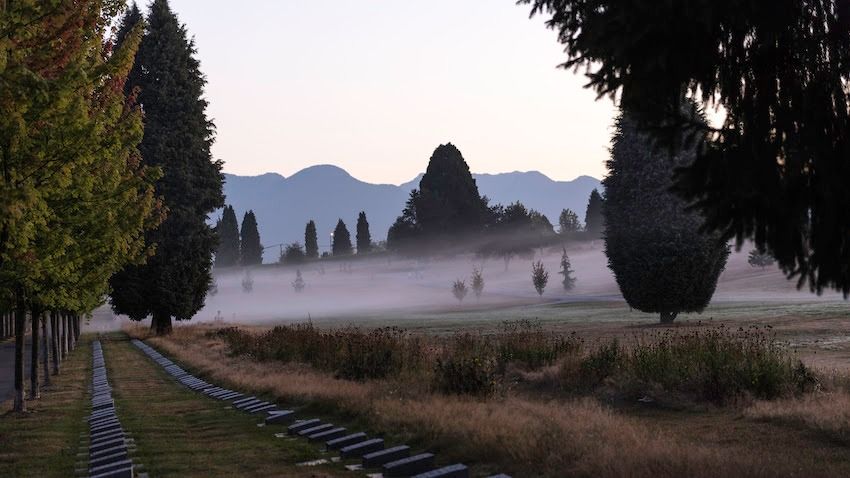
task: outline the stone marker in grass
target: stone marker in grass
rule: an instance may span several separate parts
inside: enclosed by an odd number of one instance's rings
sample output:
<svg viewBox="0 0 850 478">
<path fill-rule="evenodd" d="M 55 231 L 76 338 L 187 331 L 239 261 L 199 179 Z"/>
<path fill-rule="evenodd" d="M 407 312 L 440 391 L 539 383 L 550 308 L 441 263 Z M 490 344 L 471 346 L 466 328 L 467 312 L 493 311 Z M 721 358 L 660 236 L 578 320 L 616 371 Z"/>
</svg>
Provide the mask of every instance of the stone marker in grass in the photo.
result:
<svg viewBox="0 0 850 478">
<path fill-rule="evenodd" d="M 344 447 L 340 449 L 340 454 L 342 458 L 362 457 L 363 455 L 380 450 L 384 448 L 384 440 L 379 438 L 368 440 Z"/>
<path fill-rule="evenodd" d="M 352 434 L 341 437 L 326 442 L 326 447 L 331 450 L 335 450 L 357 443 L 367 440 L 366 434 L 362 432 Z"/>
<path fill-rule="evenodd" d="M 434 455 L 430 453 L 424 453 L 383 464 L 382 468 L 384 476 L 391 477 L 396 477 L 409 476 L 427 471 L 433 467 L 434 459 Z"/>
<path fill-rule="evenodd" d="M 400 445 L 386 449 L 370 453 L 363 456 L 362 466 L 365 468 L 370 468 L 377 467 L 389 462 L 394 461 L 408 457 L 410 454 L 410 447 L 406 445 Z"/>
<path fill-rule="evenodd" d="M 469 468 L 462 464 L 455 464 L 452 465 L 433 470 L 415 475 L 413 478 L 469 478 Z"/>
</svg>

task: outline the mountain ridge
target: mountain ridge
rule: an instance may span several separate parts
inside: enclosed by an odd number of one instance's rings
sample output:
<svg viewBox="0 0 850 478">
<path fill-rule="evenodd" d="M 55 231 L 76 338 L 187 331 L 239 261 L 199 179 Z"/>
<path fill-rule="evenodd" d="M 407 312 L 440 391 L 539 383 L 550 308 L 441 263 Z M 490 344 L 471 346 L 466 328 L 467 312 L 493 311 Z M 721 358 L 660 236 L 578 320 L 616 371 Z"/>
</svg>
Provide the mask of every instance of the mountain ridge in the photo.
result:
<svg viewBox="0 0 850 478">
<path fill-rule="evenodd" d="M 246 211 L 250 209 L 256 213 L 263 245 L 269 246 L 303 241 L 304 225 L 311 219 L 316 221 L 319 232 L 319 242 L 322 250 L 328 249 L 330 232 L 340 217 L 346 223 L 350 231 L 354 230 L 357 215 L 361 210 L 366 212 L 374 241 L 384 240 L 389 227 L 402 210 L 411 190 L 417 188 L 421 175 L 401 185 L 368 183 L 354 177 L 344 169 L 330 164 L 321 164 L 305 168 L 288 177 L 272 172 L 253 176 L 247 176 L 224 173 L 226 204 L 232 204 L 240 221 Z M 538 171 L 515 171 L 507 173 L 491 173 L 473 174 L 481 194 L 489 197 L 491 204 L 506 204 L 518 201 L 545 214 L 554 225 L 562 208 L 570 208 L 583 218 L 588 197 L 593 188 L 601 189 L 600 181 L 584 174 L 570 181 L 555 181 Z M 269 263 L 277 260 L 278 252 L 271 247 L 265 251 L 264 260 Z M 211 223 L 221 215 L 218 211 L 211 216 Z"/>
</svg>

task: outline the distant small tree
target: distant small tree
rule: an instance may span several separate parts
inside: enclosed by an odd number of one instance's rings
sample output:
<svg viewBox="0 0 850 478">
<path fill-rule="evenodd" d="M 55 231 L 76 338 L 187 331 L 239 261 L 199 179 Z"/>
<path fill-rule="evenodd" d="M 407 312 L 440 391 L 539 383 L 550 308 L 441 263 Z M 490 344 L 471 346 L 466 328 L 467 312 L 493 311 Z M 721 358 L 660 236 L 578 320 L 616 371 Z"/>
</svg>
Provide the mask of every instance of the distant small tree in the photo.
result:
<svg viewBox="0 0 850 478">
<path fill-rule="evenodd" d="M 567 253 L 564 247 L 561 260 L 561 271 L 559 272 L 563 277 L 563 284 L 564 290 L 569 291 L 573 289 L 576 281 L 576 278 L 573 276 L 574 272 L 571 266 L 570 260 Z"/>
<path fill-rule="evenodd" d="M 305 254 L 307 259 L 316 259 L 319 257 L 317 227 L 314 221 L 310 220 L 307 224 L 305 230 Z"/>
<path fill-rule="evenodd" d="M 351 255 L 353 249 L 349 232 L 344 222 L 340 218 L 334 232 L 332 246 L 332 252 L 334 256 L 342 256 Z"/>
<path fill-rule="evenodd" d="M 532 281 L 535 289 L 541 297 L 547 285 L 549 277 L 549 273 L 546 271 L 542 261 L 538 261 L 532 264 Z"/>
<path fill-rule="evenodd" d="M 242 281 L 242 286 L 243 292 L 248 293 L 252 292 L 253 288 L 254 282 L 250 269 L 246 269 L 245 274 Z"/>
<path fill-rule="evenodd" d="M 239 262 L 240 248 L 240 239 L 239 226 L 235 212 L 231 205 L 226 205 L 221 218 L 216 225 L 216 232 L 219 241 L 216 252 L 215 261 L 215 267 L 219 268 L 236 266 Z"/>
<path fill-rule="evenodd" d="M 485 283 L 482 272 L 478 267 L 474 267 L 472 274 L 471 286 L 477 300 L 479 300 L 483 292 L 485 285 Z"/>
<path fill-rule="evenodd" d="M 296 272 L 296 278 L 294 282 L 293 280 L 292 286 L 296 293 L 300 293 L 305 289 L 306 285 L 301 272 L 299 268 Z"/>
<path fill-rule="evenodd" d="M 760 253 L 754 248 L 749 254 L 748 259 L 748 263 L 753 267 L 759 267 L 763 269 L 770 266 L 774 264 L 775 260 L 771 254 L 765 253 L 764 254 Z"/>
<path fill-rule="evenodd" d="M 280 263 L 287 265 L 295 265 L 304 263 L 306 258 L 305 252 L 300 243 L 296 242 L 286 246 L 280 258 Z"/>
<path fill-rule="evenodd" d="M 464 280 L 458 279 L 453 283 L 452 292 L 455 297 L 461 304 L 468 293 L 468 289 Z"/>
<path fill-rule="evenodd" d="M 559 217 L 559 235 L 566 236 L 577 232 L 582 228 L 576 213 L 569 209 L 563 209 Z"/>
<path fill-rule="evenodd" d="M 356 234 L 357 254 L 369 254 L 372 250 L 372 245 L 369 224 L 365 212 L 360 212 L 358 218 L 356 226 Z"/>
<path fill-rule="evenodd" d="M 218 292 L 218 288 L 217 281 L 213 278 L 210 285 L 208 292 L 209 296 L 216 296 Z"/>
</svg>

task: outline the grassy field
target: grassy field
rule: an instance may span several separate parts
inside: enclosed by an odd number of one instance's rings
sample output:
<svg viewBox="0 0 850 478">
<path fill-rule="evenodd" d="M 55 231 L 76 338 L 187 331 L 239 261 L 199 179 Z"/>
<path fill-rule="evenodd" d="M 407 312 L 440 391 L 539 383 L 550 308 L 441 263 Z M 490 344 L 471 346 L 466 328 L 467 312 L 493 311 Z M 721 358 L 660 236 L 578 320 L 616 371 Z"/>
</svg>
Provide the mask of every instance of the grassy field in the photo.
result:
<svg viewBox="0 0 850 478">
<path fill-rule="evenodd" d="M 556 366 L 533 373 L 508 373 L 509 383 L 496 397 L 482 398 L 446 395 L 430 390 L 425 377 L 358 381 L 337 379 L 334 374 L 299 363 L 259 362 L 249 357 L 230 356 L 228 346 L 203 326 L 179 327 L 172 337 L 151 339 L 151 343 L 209 378 L 247 390 L 272 395 L 288 403 L 319 405 L 325 412 L 358 422 L 373 431 L 408 438 L 450 459 L 471 464 L 479 477 L 500 470 L 516 476 L 846 476 L 850 475 L 850 443 L 845 439 L 850 428 L 847 411 L 839 406 L 848 401 L 848 387 L 838 379 L 826 381 L 824 391 L 767 401 L 748 399 L 724 405 L 678 402 L 673 406 L 657 401 L 610 401 L 591 396 L 577 396 L 541 386 L 547 374 L 557 376 L 560 369 Z M 764 305 L 760 317 L 769 317 L 787 337 L 835 333 L 844 320 L 842 315 L 819 311 Z M 428 320 L 415 331 L 441 334 L 461 330 L 483 330 L 485 334 L 496 327 L 495 313 L 487 320 L 482 312 L 463 312 L 439 326 Z M 657 331 L 658 327 L 645 322 L 596 320 L 579 323 L 577 329 L 592 338 L 633 334 L 644 330 Z M 727 316 L 717 320 L 728 325 L 742 325 L 763 319 L 740 319 L 735 316 L 753 309 L 731 306 Z M 365 324 L 401 325 L 407 318 L 396 322 L 372 319 Z M 686 330 L 697 323 L 686 319 L 675 329 Z M 558 307 L 539 308 L 554 318 Z M 604 315 L 604 303 L 587 306 Z M 547 330 L 571 330 L 548 324 Z M 143 336 L 146 330 L 139 328 L 131 332 Z M 799 357 L 809 358 L 804 349 Z M 465 314 L 479 314 L 476 320 Z"/>
<path fill-rule="evenodd" d="M 87 413 L 86 404 L 87 387 L 90 382 L 91 364 L 90 338 L 85 336 L 76 349 L 65 362 L 60 376 L 51 377 L 52 385 L 43 390 L 39 400 L 27 402 L 28 411 L 23 414 L 11 413 L 11 402 L 0 403 L 0 408 L 5 412 L 0 418 L 0 477 L 67 477 L 73 475 L 81 441 L 81 435 L 86 429 L 83 419 Z"/>
</svg>

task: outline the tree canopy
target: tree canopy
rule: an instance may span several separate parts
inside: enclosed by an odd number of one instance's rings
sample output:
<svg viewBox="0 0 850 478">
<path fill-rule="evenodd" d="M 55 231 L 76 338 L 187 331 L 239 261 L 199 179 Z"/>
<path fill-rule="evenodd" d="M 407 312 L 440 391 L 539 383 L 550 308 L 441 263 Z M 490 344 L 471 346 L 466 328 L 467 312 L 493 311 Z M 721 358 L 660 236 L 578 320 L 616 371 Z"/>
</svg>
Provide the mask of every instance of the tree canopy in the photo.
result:
<svg viewBox="0 0 850 478">
<path fill-rule="evenodd" d="M 317 229 L 314 221 L 310 219 L 305 228 L 305 254 L 307 259 L 316 259 L 319 257 L 318 240 Z"/>
<path fill-rule="evenodd" d="M 603 203 L 603 198 L 596 188 L 590 194 L 585 216 L 585 232 L 592 238 L 597 238 L 601 236 L 604 230 Z"/>
<path fill-rule="evenodd" d="M 372 243 L 369 225 L 365 212 L 359 212 L 356 228 L 356 234 L 357 254 L 368 254 L 372 249 Z"/>
<path fill-rule="evenodd" d="M 620 95 L 622 107 L 631 112 L 642 129 L 660 128 L 668 121 L 668 139 L 675 138 L 677 129 L 708 142 L 692 164 L 678 172 L 676 189 L 706 215 L 706 227 L 720 232 L 726 238 L 736 237 L 739 248 L 745 239 L 752 239 L 758 248 L 771 250 L 783 272 L 818 292 L 830 287 L 850 294 L 850 240 L 850 187 L 850 115 L 847 110 L 850 73 L 850 3 L 846 0 L 778 0 L 768 3 L 761 1 L 654 2 L 643 0 L 518 0 L 532 6 L 532 14 L 546 14 L 568 56 L 565 67 L 588 68 L 589 86 L 602 95 Z M 720 105 L 727 116 L 718 128 L 691 121 L 679 108 L 683 91 L 703 105 Z"/>
<path fill-rule="evenodd" d="M 332 252 L 334 256 L 344 256 L 351 255 L 353 249 L 349 232 L 344 222 L 340 218 L 333 233 Z"/>
</svg>

